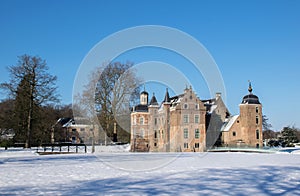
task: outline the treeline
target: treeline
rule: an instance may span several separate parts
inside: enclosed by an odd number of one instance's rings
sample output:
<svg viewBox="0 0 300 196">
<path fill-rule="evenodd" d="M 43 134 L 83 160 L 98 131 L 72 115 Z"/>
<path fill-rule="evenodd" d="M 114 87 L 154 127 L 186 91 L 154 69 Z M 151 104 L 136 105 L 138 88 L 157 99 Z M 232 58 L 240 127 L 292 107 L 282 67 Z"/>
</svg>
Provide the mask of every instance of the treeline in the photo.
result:
<svg viewBox="0 0 300 196">
<path fill-rule="evenodd" d="M 7 67 L 10 75 L 10 80 L 0 84 L 1 91 L 5 92 L 6 98 L 3 98 L 0 103 L 0 145 L 4 146 L 13 145 L 18 145 L 27 148 L 51 142 L 51 130 L 57 123 L 58 119 L 67 117 L 75 119 L 75 124 L 77 117 L 86 119 L 92 125 L 98 125 L 99 130 L 94 130 L 105 134 L 105 140 L 124 142 L 130 142 L 130 107 L 139 98 L 139 80 L 131 69 L 134 64 L 129 62 L 125 63 L 116 62 L 104 64 L 96 69 L 91 74 L 90 80 L 81 94 L 77 95 L 73 105 L 59 105 L 59 98 L 56 83 L 57 77 L 48 73 L 48 68 L 46 61 L 37 56 L 24 55 L 19 57 L 16 65 Z M 57 142 L 66 140 L 65 131 L 55 126 L 54 140 Z M 114 133 L 116 129 L 118 133 L 116 138 Z"/>
<path fill-rule="evenodd" d="M 0 133 L 1 138 L 0 141 L 0 146 L 5 147 L 17 146 L 20 147 L 25 147 L 25 143 L 27 139 L 26 128 L 27 124 L 23 119 L 22 114 L 24 115 L 16 101 L 12 99 L 1 100 L 0 107 L 0 126 L 1 124 Z M 30 134 L 30 146 L 38 146 L 44 143 L 50 143 L 51 137 L 51 130 L 52 126 L 56 123 L 59 118 L 64 117 L 68 117 L 72 118 L 73 113 L 71 105 L 48 105 L 44 106 L 35 106 L 34 110 L 32 114 L 32 118 Z M 65 133 L 62 128 L 63 127 L 56 126 L 54 130 L 55 141 L 58 142 L 65 141 Z"/>
<path fill-rule="evenodd" d="M 278 132 L 273 131 L 271 130 L 267 130 L 263 131 L 263 139 L 266 141 L 267 145 L 267 146 L 274 147 L 295 147 L 295 144 L 300 142 L 300 129 L 293 126 L 287 126 L 282 129 L 282 131 Z"/>
</svg>

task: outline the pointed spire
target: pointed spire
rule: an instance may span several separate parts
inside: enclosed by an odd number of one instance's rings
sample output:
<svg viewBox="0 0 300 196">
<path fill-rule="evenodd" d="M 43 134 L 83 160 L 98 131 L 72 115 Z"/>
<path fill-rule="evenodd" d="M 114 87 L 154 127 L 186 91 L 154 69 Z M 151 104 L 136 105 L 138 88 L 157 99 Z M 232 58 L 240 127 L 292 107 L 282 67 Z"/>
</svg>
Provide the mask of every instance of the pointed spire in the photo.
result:
<svg viewBox="0 0 300 196">
<path fill-rule="evenodd" d="M 169 98 L 168 88 L 166 88 L 166 92 L 165 97 L 163 102 L 170 102 L 170 96 Z"/>
<path fill-rule="evenodd" d="M 154 93 L 153 94 L 153 95 L 150 102 L 150 105 L 158 105 L 158 103 Z"/>
<path fill-rule="evenodd" d="M 251 82 L 252 81 L 248 80 L 249 84 L 248 90 L 251 95 L 252 93 L 252 89 L 253 91 L 252 87 Z"/>
</svg>

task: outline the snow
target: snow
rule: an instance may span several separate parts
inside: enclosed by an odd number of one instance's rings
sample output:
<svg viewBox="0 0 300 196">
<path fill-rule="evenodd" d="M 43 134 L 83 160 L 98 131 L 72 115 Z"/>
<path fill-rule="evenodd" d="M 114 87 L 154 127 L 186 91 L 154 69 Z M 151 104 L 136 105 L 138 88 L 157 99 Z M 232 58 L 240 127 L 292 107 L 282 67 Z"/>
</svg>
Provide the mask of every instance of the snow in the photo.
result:
<svg viewBox="0 0 300 196">
<path fill-rule="evenodd" d="M 286 153 L 273 154 L 245 153 L 134 153 L 126 152 L 129 146 L 109 146 L 107 147 L 96 147 L 96 153 L 52 155 L 38 155 L 34 151 L 12 150 L 6 151 L 0 148 L 0 195 L 125 195 L 152 195 L 156 194 L 165 195 L 256 195 L 300 195 L 300 154 Z"/>
<path fill-rule="evenodd" d="M 229 122 L 225 124 L 225 127 L 221 127 L 223 128 L 220 130 L 228 132 L 231 128 L 236 120 L 238 119 L 239 115 L 234 115 L 236 116 L 231 117 L 229 121 L 227 121 Z"/>
</svg>

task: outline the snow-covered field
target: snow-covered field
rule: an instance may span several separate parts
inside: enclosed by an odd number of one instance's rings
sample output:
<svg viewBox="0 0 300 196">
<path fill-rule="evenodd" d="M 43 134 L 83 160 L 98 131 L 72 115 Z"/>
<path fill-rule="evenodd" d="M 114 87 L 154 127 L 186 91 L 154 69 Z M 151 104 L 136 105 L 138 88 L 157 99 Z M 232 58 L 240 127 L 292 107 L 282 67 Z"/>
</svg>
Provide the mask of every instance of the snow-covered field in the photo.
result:
<svg viewBox="0 0 300 196">
<path fill-rule="evenodd" d="M 123 152 L 129 148 L 125 147 L 107 147 L 98 147 L 95 154 L 72 154 L 39 156 L 34 151 L 14 150 L 5 151 L 0 149 L 0 195 L 152 195 L 156 194 L 169 195 L 290 195 L 300 195 L 300 154 L 283 153 L 277 154 L 237 153 L 135 153 Z"/>
</svg>

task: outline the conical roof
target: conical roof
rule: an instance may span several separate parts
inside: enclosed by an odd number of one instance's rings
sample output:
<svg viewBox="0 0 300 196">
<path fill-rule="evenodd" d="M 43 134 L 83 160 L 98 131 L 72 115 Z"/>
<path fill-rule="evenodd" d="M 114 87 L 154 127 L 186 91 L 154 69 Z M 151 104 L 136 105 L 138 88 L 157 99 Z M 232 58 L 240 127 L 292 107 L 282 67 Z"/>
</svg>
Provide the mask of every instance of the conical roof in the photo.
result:
<svg viewBox="0 0 300 196">
<path fill-rule="evenodd" d="M 170 102 L 170 97 L 168 92 L 168 88 L 167 87 L 165 97 L 163 102 Z"/>
<path fill-rule="evenodd" d="M 150 105 L 158 105 L 158 103 L 154 93 L 153 94 L 153 95 L 150 102 Z"/>
</svg>

